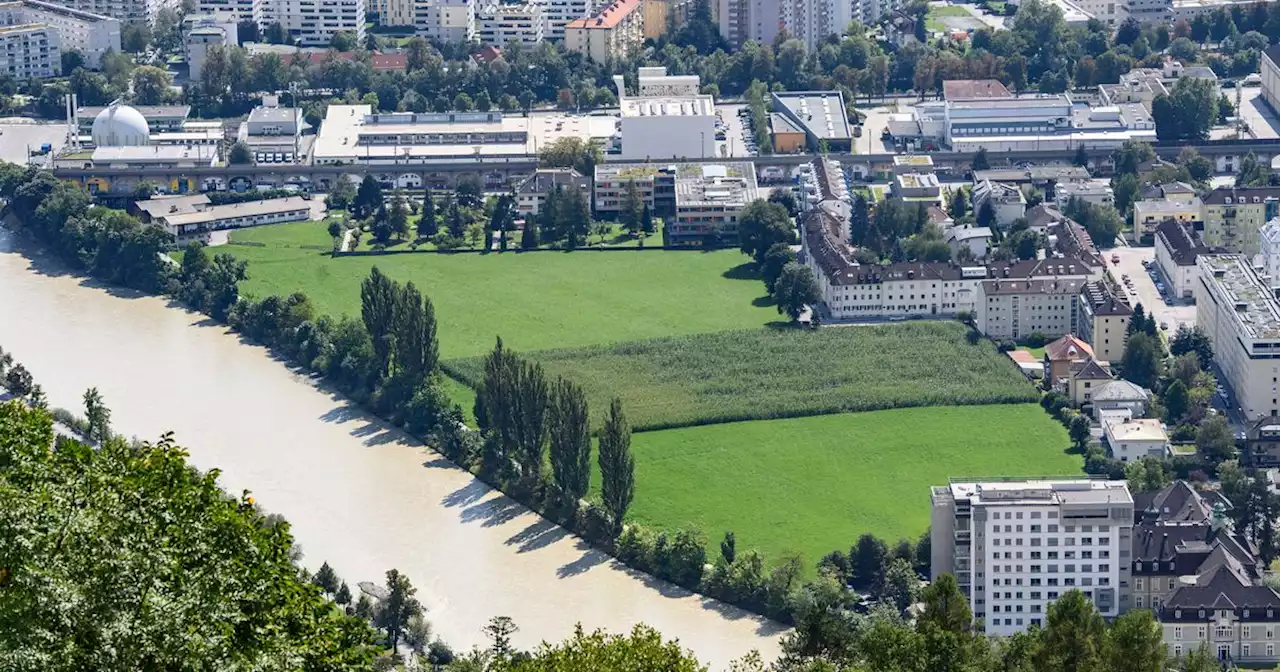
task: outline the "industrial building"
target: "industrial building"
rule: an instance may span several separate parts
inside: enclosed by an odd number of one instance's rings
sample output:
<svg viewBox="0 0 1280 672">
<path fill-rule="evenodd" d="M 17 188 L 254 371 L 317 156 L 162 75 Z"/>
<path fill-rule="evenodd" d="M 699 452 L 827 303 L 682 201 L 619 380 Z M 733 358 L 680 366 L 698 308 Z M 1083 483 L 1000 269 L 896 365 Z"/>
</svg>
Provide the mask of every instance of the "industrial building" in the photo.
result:
<svg viewBox="0 0 1280 672">
<path fill-rule="evenodd" d="M 1115 149 L 1128 140 L 1155 141 L 1155 126 L 1149 111 L 1140 102 L 1094 107 L 1067 94 L 1034 94 L 1014 95 L 994 80 L 964 80 L 944 82 L 945 100 L 924 102 L 913 107 L 910 118 L 893 119 L 888 126 L 898 146 L 910 148 L 948 147 L 955 151 L 975 151 L 984 148 L 991 152 L 1053 150 L 1070 150 L 1081 146 L 1093 149 Z"/>
<path fill-rule="evenodd" d="M 1280 414 L 1280 395 L 1277 380 L 1280 375 L 1280 303 L 1274 281 L 1255 270 L 1247 256 L 1235 254 L 1203 254 L 1198 256 L 1195 288 L 1196 310 L 1196 325 L 1204 330 L 1212 342 L 1215 360 L 1243 412 L 1249 420 Z"/>
<path fill-rule="evenodd" d="M 248 118 L 238 129 L 237 141 L 246 144 L 253 153 L 255 163 L 295 163 L 301 161 L 305 156 L 303 145 L 302 131 L 305 125 L 300 108 L 279 107 L 274 105 L 265 105 L 252 109 Z"/>
<path fill-rule="evenodd" d="M 478 161 L 533 157 L 543 147 L 561 137 L 577 137 L 586 140 L 606 141 L 615 134 L 616 118 L 607 116 L 573 116 L 551 115 L 507 116 L 500 112 L 404 113 L 374 114 L 370 105 L 330 105 L 313 145 L 313 162 L 318 165 L 343 163 L 368 165 L 411 166 L 430 160 L 453 157 Z"/>
<path fill-rule="evenodd" d="M 770 99 L 772 112 L 783 117 L 804 134 L 807 149 L 813 153 L 824 150 L 832 152 L 850 152 L 853 135 L 842 94 L 838 91 L 797 92 L 773 92 Z"/>
<path fill-rule="evenodd" d="M 634 96 L 627 94 L 623 77 L 615 76 L 620 116 L 618 141 L 621 160 L 666 160 L 716 157 L 716 122 L 714 97 L 699 93 L 698 76 L 667 76 L 664 68 L 641 68 L 640 95 Z"/>
<path fill-rule="evenodd" d="M 613 163 L 596 165 L 593 205 L 598 217 L 617 217 L 624 205 L 628 190 L 634 188 L 653 214 L 665 219 L 665 242 L 667 246 L 700 245 L 736 239 L 738 217 L 745 206 L 759 197 L 753 163 L 747 162 L 716 164 L 677 163 L 673 164 L 631 164 Z"/>
<path fill-rule="evenodd" d="M 1127 558 L 1132 544 L 1134 499 L 1124 481 L 1080 480 L 1008 480 L 957 482 L 931 488 L 931 579 L 950 572 L 955 576 L 979 627 L 989 635 L 1007 636 L 1043 624 L 1048 607 L 1066 591 L 1081 590 L 1105 618 L 1117 617 L 1128 596 L 1131 571 Z"/>
</svg>

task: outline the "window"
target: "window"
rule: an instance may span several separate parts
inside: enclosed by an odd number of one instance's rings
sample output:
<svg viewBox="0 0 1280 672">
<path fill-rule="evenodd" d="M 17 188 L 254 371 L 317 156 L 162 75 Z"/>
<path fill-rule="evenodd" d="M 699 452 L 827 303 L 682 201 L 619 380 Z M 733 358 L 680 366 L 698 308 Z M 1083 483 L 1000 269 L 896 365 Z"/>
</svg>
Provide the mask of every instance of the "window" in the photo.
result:
<svg viewBox="0 0 1280 672">
<path fill-rule="evenodd" d="M 1248 625 L 1241 625 L 1241 639 L 1251 639 L 1251 627 Z"/>
<path fill-rule="evenodd" d="M 1144 607 L 1144 598 L 1141 596 L 1135 596 L 1135 607 L 1140 609 Z"/>
<path fill-rule="evenodd" d="M 1144 586 L 1144 580 L 1141 578 L 1135 578 L 1135 590 L 1143 590 Z M 1142 563 L 1138 563 L 1139 565 Z"/>
<path fill-rule="evenodd" d="M 1275 654 L 1274 644 L 1268 643 L 1265 650 L 1268 657 L 1273 657 Z"/>
<path fill-rule="evenodd" d="M 1182 627 L 1174 627 L 1174 640 L 1182 640 Z"/>
<path fill-rule="evenodd" d="M 1248 658 L 1250 655 L 1250 645 L 1246 643 L 1241 645 L 1241 656 L 1244 658 Z"/>
</svg>

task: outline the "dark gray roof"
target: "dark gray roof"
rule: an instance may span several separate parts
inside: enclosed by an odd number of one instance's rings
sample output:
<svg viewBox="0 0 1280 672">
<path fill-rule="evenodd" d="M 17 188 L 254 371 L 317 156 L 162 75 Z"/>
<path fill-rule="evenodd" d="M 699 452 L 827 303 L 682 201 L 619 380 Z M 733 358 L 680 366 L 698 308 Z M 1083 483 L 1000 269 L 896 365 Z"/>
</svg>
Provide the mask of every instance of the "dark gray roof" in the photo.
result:
<svg viewBox="0 0 1280 672">
<path fill-rule="evenodd" d="M 1256 196 L 1260 201 L 1268 199 L 1280 199 L 1280 187 L 1220 187 L 1209 192 L 1202 200 L 1205 205 L 1226 205 L 1226 198 L 1231 197 L 1233 204 L 1241 204 L 1251 202 Z"/>
<path fill-rule="evenodd" d="M 557 185 L 564 187 L 586 187 L 586 178 L 573 168 L 540 168 L 520 183 L 516 189 L 517 193 L 522 194 L 547 193 Z"/>
<path fill-rule="evenodd" d="M 1096 281 L 1086 284 L 1082 289 L 1081 296 L 1092 308 L 1094 315 L 1113 316 L 1125 316 L 1132 315 L 1133 311 L 1126 300 L 1118 296 L 1102 281 Z"/>
<path fill-rule="evenodd" d="M 1264 51 L 1264 55 L 1268 58 L 1275 64 L 1280 66 L 1280 44 L 1276 44 L 1268 48 Z"/>
<path fill-rule="evenodd" d="M 1079 380 L 1111 380 L 1115 377 L 1100 365 L 1094 358 L 1089 360 L 1071 365 L 1071 376 Z"/>
<path fill-rule="evenodd" d="M 1157 226 L 1156 235 L 1170 251 L 1170 255 L 1176 264 L 1182 266 L 1195 266 L 1197 255 L 1209 253 L 1209 248 L 1200 244 L 1186 227 L 1176 220 L 1171 219 L 1163 222 Z"/>
</svg>

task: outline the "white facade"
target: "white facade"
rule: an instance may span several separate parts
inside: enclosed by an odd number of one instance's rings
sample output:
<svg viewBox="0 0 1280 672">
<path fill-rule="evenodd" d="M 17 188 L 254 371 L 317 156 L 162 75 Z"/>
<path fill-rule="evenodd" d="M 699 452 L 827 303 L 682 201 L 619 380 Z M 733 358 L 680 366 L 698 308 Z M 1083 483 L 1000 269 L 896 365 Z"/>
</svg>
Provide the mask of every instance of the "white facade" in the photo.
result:
<svg viewBox="0 0 1280 672">
<path fill-rule="evenodd" d="M 1280 414 L 1280 318 L 1280 304 L 1269 281 L 1256 272 L 1247 258 L 1241 255 L 1200 255 L 1197 260 L 1198 274 L 1196 285 L 1196 324 L 1204 330 L 1212 342 L 1215 360 L 1234 393 L 1240 407 L 1249 420 Z"/>
<path fill-rule="evenodd" d="M 1196 281 L 1198 275 L 1196 256 L 1207 248 L 1199 247 L 1181 223 L 1175 222 L 1166 222 L 1158 227 L 1154 236 L 1156 265 L 1169 285 L 1174 296 L 1182 298 L 1194 298 Z"/>
<path fill-rule="evenodd" d="M 467 42 L 475 38 L 476 32 L 475 7 L 471 0 L 435 0 L 427 5 L 425 22 L 415 18 L 415 25 L 420 33 L 429 38 L 448 43 L 453 42 Z M 416 16 L 421 17 L 423 12 L 418 11 Z"/>
<path fill-rule="evenodd" d="M 931 578 L 951 572 L 968 598 L 976 621 L 988 635 L 1007 636 L 1043 624 L 1046 610 L 1062 593 L 1076 589 L 1083 591 L 1104 617 L 1117 617 L 1130 570 L 1126 560 L 1132 536 L 1133 500 L 1124 481 L 1083 480 L 1035 481 L 1007 481 L 957 483 L 931 488 Z"/>
<path fill-rule="evenodd" d="M 220 13 L 229 13 L 233 15 L 240 21 L 253 20 L 254 0 L 196 0 L 196 11 L 201 14 Z"/>
<path fill-rule="evenodd" d="M 1264 273 L 1274 280 L 1280 278 L 1280 216 L 1271 220 L 1259 230 L 1260 258 Z"/>
<path fill-rule="evenodd" d="M 82 11 L 109 17 L 124 22 L 146 22 L 153 25 L 160 11 L 166 9 L 176 12 L 180 9 L 180 0 L 67 0 L 67 6 Z"/>
<path fill-rule="evenodd" d="M 1065 209 L 1071 198 L 1077 198 L 1085 202 L 1101 206 L 1114 207 L 1114 192 L 1105 180 L 1090 180 L 1088 181 L 1059 183 L 1055 188 L 1055 199 L 1059 209 Z"/>
<path fill-rule="evenodd" d="M 257 0 L 254 13 L 255 19 L 262 28 L 274 23 L 281 24 L 288 35 L 298 40 L 304 46 L 329 46 L 335 33 L 346 31 L 354 36 L 362 44 L 365 38 L 365 18 L 367 6 L 365 0 Z"/>
<path fill-rule="evenodd" d="M 589 15 L 592 3 L 588 0 L 541 0 L 544 23 L 543 33 L 546 40 L 564 40 L 566 24 L 577 19 L 583 18 Z"/>
<path fill-rule="evenodd" d="M 1007 228 L 1016 220 L 1023 217 L 1026 212 L 1026 200 L 1020 189 L 1016 186 L 984 180 L 975 185 L 971 193 L 972 206 L 975 214 L 980 211 L 984 203 L 990 202 L 995 216 L 994 224 L 1000 228 Z"/>
<path fill-rule="evenodd" d="M 33 0 L 0 4 L 0 23 L 6 33 L 22 33 L 17 28 L 23 24 L 41 24 L 53 33 L 46 41 L 55 42 L 58 52 L 73 50 L 82 54 L 89 68 L 99 68 L 104 54 L 108 51 L 120 51 L 120 21 L 109 17 L 72 9 L 52 3 Z M 42 69 L 49 56 L 53 56 L 50 62 L 55 75 L 61 73 L 60 55 L 41 51 L 35 31 L 25 31 L 32 36 L 21 41 L 27 45 L 18 43 L 6 36 L 6 53 L 10 58 L 9 65 L 15 66 L 10 72 L 30 63 L 33 70 L 37 61 Z M 8 49 L 11 44 L 15 49 Z"/>
<path fill-rule="evenodd" d="M 621 117 L 620 124 L 621 160 L 703 159 L 716 157 L 715 103 L 711 95 L 697 93 L 680 95 L 628 96 L 621 76 L 615 76 Z M 651 83 L 651 87 L 659 88 L 677 85 L 671 82 Z M 695 92 L 698 86 L 696 75 L 692 83 Z M 681 86 L 687 88 L 690 83 L 685 81 Z"/>
<path fill-rule="evenodd" d="M 402 27 L 415 26 L 420 13 L 425 14 L 426 8 L 430 3 L 425 0 L 370 0 L 370 10 L 378 13 L 380 24 L 386 26 L 397 26 Z"/>
<path fill-rule="evenodd" d="M 1106 444 L 1114 458 L 1123 462 L 1135 461 L 1147 456 L 1162 458 L 1170 454 L 1167 434 L 1162 423 L 1156 419 L 1129 419 L 1115 421 L 1109 420 L 1103 423 L 1103 430 Z"/>
<path fill-rule="evenodd" d="M 1088 277 L 1081 276 L 1074 278 L 997 280 L 985 280 L 979 284 L 974 316 L 977 329 L 992 339 L 1020 339 L 1036 332 L 1052 339 L 1077 331 L 1077 297 Z"/>
<path fill-rule="evenodd" d="M 32 78 L 49 78 L 59 75 L 61 68 L 61 59 L 57 32 L 41 24 L 26 24 L 0 28 L 0 72 L 5 72 L 19 80 L 26 80 Z"/>
<path fill-rule="evenodd" d="M 202 26 L 192 30 L 186 35 L 185 44 L 190 80 L 199 81 L 202 77 L 202 71 L 210 49 L 217 46 L 225 47 L 229 45 L 227 33 L 223 29 L 213 26 Z"/>
<path fill-rule="evenodd" d="M 544 39 L 545 21 L 541 4 L 533 1 L 522 4 L 506 4 L 490 5 L 476 13 L 476 20 L 477 37 L 481 43 L 503 48 L 511 44 L 517 44 L 527 47 L 533 47 Z"/>
</svg>

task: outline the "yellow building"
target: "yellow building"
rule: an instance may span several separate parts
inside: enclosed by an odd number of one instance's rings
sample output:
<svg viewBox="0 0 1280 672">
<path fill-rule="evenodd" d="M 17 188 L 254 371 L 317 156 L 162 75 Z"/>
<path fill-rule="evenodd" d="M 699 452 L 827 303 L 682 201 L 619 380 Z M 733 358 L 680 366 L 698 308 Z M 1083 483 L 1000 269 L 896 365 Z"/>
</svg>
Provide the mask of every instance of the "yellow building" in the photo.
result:
<svg viewBox="0 0 1280 672">
<path fill-rule="evenodd" d="M 1169 198 L 1137 201 L 1133 205 L 1133 216 L 1135 240 L 1141 241 L 1154 236 L 1157 227 L 1163 222 L 1171 219 L 1186 224 L 1200 221 L 1204 207 L 1200 199 L 1192 195 Z"/>
<path fill-rule="evenodd" d="M 596 62 L 603 63 L 611 59 L 621 59 L 635 53 L 643 43 L 645 19 L 643 10 L 644 0 L 615 0 L 594 16 L 570 21 L 565 28 L 565 45 L 567 49 L 584 54 Z"/>
<path fill-rule="evenodd" d="M 1203 216 L 1204 226 L 1203 239 L 1206 245 L 1222 248 L 1229 252 L 1256 256 L 1260 251 L 1259 230 L 1272 218 L 1280 214 L 1280 187 L 1222 187 L 1214 190 L 1205 196 L 1203 203 Z"/>
<path fill-rule="evenodd" d="M 1096 360 L 1106 362 L 1120 362 L 1127 340 L 1128 325 L 1134 311 L 1126 299 L 1101 280 L 1085 284 L 1080 294 L 1077 312 L 1077 335 L 1092 346 Z"/>
</svg>

